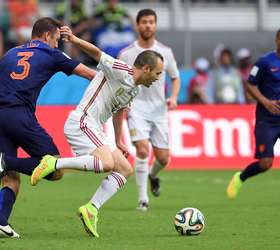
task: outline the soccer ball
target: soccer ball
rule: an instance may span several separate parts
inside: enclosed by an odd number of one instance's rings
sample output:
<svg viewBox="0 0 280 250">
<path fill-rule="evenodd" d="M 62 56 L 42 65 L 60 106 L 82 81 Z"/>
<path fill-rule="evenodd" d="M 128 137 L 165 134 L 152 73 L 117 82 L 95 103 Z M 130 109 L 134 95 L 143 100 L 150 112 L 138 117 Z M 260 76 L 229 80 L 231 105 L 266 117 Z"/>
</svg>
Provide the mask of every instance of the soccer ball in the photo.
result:
<svg viewBox="0 0 280 250">
<path fill-rule="evenodd" d="M 175 228 L 179 234 L 184 235 L 196 235 L 200 234 L 203 230 L 205 226 L 205 220 L 203 214 L 196 208 L 188 207 L 182 209 L 178 212 L 176 213 L 175 218 L 174 224 Z"/>
</svg>

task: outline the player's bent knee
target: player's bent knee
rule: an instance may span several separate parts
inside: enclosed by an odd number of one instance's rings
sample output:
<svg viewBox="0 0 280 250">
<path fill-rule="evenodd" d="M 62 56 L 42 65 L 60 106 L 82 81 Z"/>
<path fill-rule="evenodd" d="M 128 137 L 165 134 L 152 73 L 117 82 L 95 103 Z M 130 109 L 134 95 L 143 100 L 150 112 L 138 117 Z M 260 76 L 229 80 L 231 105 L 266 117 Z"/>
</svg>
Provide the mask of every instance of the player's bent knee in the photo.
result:
<svg viewBox="0 0 280 250">
<path fill-rule="evenodd" d="M 137 153 L 137 157 L 139 157 L 141 159 L 146 159 L 147 158 L 149 153 L 147 152 L 149 151 L 144 148 L 139 148 L 141 149 L 138 149 L 136 153 Z"/>
<path fill-rule="evenodd" d="M 170 158 L 168 154 L 167 156 L 161 157 L 157 159 L 161 165 L 165 166 L 168 165 L 168 164 L 170 160 Z"/>
<path fill-rule="evenodd" d="M 148 145 L 141 143 L 137 142 L 139 143 L 135 143 L 136 151 L 137 158 L 138 157 L 142 159 L 144 159 L 148 157 L 149 155 L 149 150 Z"/>
<path fill-rule="evenodd" d="M 108 172 L 113 170 L 114 168 L 114 164 L 115 166 L 113 158 L 109 158 L 105 160 L 103 160 L 102 165 L 103 163 L 103 168 L 104 172 Z"/>
<path fill-rule="evenodd" d="M 131 166 L 129 165 L 127 169 L 127 173 L 126 176 L 128 177 L 133 175 L 133 170 Z"/>
<path fill-rule="evenodd" d="M 133 175 L 133 170 L 130 164 L 123 164 L 121 167 L 120 171 L 119 172 L 126 178 L 131 177 L 129 176 Z"/>
</svg>

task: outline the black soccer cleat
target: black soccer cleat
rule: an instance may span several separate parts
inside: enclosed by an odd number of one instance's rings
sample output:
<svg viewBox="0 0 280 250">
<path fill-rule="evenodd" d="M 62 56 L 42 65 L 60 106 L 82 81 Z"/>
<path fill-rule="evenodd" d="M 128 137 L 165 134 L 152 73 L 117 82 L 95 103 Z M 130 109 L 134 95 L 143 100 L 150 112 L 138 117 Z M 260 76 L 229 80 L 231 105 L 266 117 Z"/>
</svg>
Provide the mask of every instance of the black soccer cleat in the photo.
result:
<svg viewBox="0 0 280 250">
<path fill-rule="evenodd" d="M 156 197 L 160 196 L 160 179 L 157 177 L 151 177 L 151 175 L 149 175 L 149 177 L 151 189 L 152 194 Z"/>
<path fill-rule="evenodd" d="M 18 238 L 22 237 L 10 226 L 12 225 L 7 224 L 9 225 L 4 226 L 0 225 L 0 238 Z"/>
<path fill-rule="evenodd" d="M 0 181 L 2 177 L 6 175 L 6 165 L 4 161 L 4 153 L 0 152 Z"/>
</svg>

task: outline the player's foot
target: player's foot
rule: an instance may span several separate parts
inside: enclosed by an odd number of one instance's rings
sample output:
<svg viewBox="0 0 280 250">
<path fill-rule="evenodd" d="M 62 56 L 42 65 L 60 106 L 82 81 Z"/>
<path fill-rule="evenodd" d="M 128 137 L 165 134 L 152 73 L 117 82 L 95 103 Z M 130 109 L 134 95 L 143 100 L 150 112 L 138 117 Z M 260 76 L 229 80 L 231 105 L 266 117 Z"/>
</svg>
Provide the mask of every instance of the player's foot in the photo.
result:
<svg viewBox="0 0 280 250">
<path fill-rule="evenodd" d="M 227 187 L 227 195 L 229 199 L 235 199 L 238 194 L 241 188 L 243 183 L 241 179 L 240 180 L 240 176 L 241 172 L 236 172 L 229 183 Z"/>
<path fill-rule="evenodd" d="M 15 231 L 11 226 L 12 225 L 8 225 L 4 226 L 0 225 L 0 238 L 20 238 L 20 235 L 17 233 Z"/>
<path fill-rule="evenodd" d="M 51 173 L 55 171 L 55 168 L 57 159 L 54 157 L 50 155 L 45 155 L 47 156 L 44 156 L 40 162 L 40 163 L 33 171 L 31 178 L 31 185 L 35 186 L 38 182 Z"/>
<path fill-rule="evenodd" d="M 99 235 L 97 232 L 98 211 L 95 206 L 93 206 L 90 202 L 85 205 L 80 207 L 78 210 L 78 215 L 80 218 L 84 226 L 86 232 L 90 235 L 94 237 L 99 237 Z"/>
<path fill-rule="evenodd" d="M 141 201 L 139 201 L 138 206 L 136 208 L 137 210 L 142 211 L 147 211 L 148 210 L 148 206 L 149 206 L 147 202 Z"/>
<path fill-rule="evenodd" d="M 149 177 L 151 189 L 152 194 L 156 197 L 158 197 L 160 194 L 160 179 L 157 177 L 152 177 L 150 174 Z"/>
<path fill-rule="evenodd" d="M 4 161 L 4 153 L 0 152 L 0 181 L 2 177 L 5 176 L 6 172 L 6 165 Z"/>
</svg>

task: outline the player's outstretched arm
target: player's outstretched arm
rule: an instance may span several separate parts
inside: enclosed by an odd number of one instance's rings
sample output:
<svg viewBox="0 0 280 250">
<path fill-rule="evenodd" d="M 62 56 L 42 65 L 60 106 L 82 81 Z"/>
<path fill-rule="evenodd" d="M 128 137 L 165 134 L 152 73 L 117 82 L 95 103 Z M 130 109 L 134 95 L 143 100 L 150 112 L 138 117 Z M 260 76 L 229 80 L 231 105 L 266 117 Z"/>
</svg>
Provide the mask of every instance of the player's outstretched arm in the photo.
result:
<svg viewBox="0 0 280 250">
<path fill-rule="evenodd" d="M 71 42 L 73 44 L 77 46 L 94 59 L 99 62 L 102 52 L 99 48 L 92 44 L 84 40 L 79 38 L 72 33 L 71 29 L 67 26 L 62 26 L 60 30 L 61 35 L 63 36 L 65 41 Z"/>
</svg>

